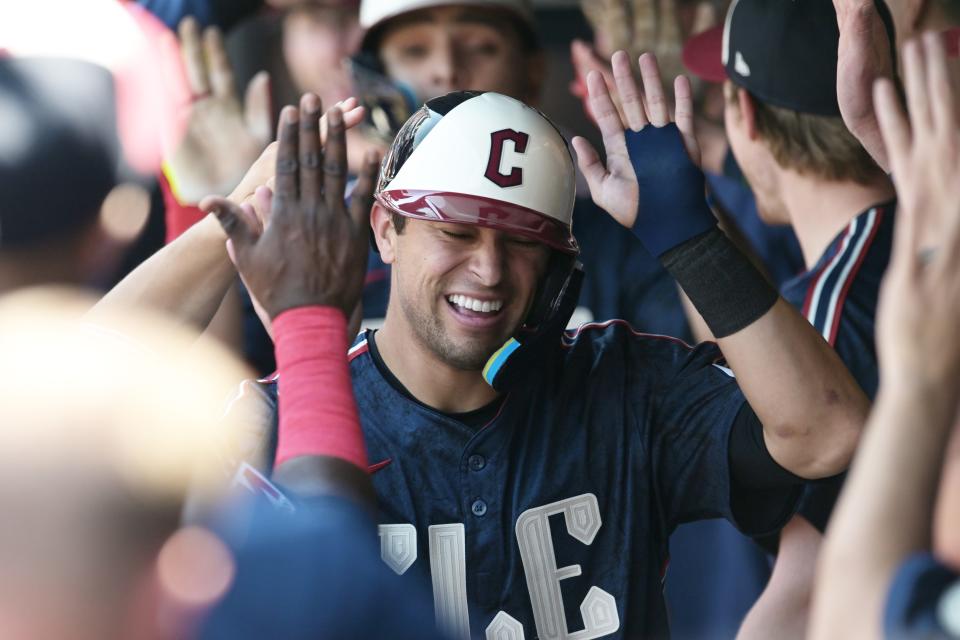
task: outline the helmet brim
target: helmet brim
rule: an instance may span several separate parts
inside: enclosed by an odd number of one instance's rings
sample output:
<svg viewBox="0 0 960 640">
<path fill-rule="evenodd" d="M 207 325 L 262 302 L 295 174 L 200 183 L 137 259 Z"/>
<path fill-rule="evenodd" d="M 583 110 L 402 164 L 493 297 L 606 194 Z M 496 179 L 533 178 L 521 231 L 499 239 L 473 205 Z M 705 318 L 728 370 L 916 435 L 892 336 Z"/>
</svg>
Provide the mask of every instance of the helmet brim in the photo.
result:
<svg viewBox="0 0 960 640">
<path fill-rule="evenodd" d="M 560 222 L 531 209 L 518 205 L 480 196 L 450 192 L 425 190 L 385 190 L 376 195 L 377 201 L 387 209 L 405 217 L 435 222 L 477 225 L 525 237 L 540 242 L 566 254 L 575 255 L 579 254 L 579 247 L 570 229 Z"/>
</svg>

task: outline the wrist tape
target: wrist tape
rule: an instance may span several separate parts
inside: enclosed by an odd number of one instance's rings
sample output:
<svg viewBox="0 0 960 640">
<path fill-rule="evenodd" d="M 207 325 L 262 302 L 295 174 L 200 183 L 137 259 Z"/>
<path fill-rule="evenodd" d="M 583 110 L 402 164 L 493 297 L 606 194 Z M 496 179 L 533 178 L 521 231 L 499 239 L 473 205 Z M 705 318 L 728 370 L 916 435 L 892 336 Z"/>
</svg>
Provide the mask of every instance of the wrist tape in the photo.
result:
<svg viewBox="0 0 960 640">
<path fill-rule="evenodd" d="M 278 443 L 275 462 L 277 466 L 292 458 L 300 456 L 326 456 L 340 458 L 355 465 L 366 473 L 367 459 L 364 439 L 360 426 L 347 359 L 347 324 L 342 311 L 329 307 L 312 306 L 291 309 L 279 314 L 273 321 L 279 377 L 278 388 L 279 414 Z"/>
<path fill-rule="evenodd" d="M 765 314 L 778 300 L 779 294 L 757 269 L 718 228 L 715 227 L 667 251 L 661 258 L 661 263 L 677 281 L 701 315 L 717 340 L 730 335 L 748 326 Z"/>
</svg>

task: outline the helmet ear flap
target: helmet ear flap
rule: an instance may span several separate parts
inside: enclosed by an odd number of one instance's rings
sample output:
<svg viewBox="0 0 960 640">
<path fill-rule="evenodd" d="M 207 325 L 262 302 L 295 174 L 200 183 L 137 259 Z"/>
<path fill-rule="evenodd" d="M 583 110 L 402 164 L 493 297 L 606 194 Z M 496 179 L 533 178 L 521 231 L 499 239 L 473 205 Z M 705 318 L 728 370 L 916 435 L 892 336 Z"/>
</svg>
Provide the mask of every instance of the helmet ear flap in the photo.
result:
<svg viewBox="0 0 960 640">
<path fill-rule="evenodd" d="M 518 332 L 490 357 L 483 370 L 484 379 L 498 392 L 506 391 L 516 382 L 528 374 L 531 367 L 543 367 L 545 359 L 556 353 L 556 344 L 576 308 L 584 275 L 582 266 L 574 257 L 554 251 L 552 256 L 549 270 L 537 293 L 531 310 Z"/>
</svg>

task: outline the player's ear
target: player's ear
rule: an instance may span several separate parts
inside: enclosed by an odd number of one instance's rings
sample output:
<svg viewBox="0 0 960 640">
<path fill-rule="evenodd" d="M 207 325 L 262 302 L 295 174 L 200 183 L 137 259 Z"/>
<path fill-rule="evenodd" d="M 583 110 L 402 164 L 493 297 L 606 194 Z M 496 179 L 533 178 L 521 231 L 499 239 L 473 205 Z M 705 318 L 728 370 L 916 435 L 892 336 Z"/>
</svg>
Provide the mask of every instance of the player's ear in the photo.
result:
<svg viewBox="0 0 960 640">
<path fill-rule="evenodd" d="M 741 118 L 742 118 L 746 134 L 750 140 L 754 140 L 758 137 L 758 133 L 756 121 L 756 104 L 749 92 L 742 88 L 737 88 L 737 100 Z"/>
<path fill-rule="evenodd" d="M 391 213 L 378 203 L 375 202 L 371 211 L 370 222 L 373 234 L 381 260 L 386 264 L 392 264 L 396 257 L 397 230 L 394 226 Z"/>
</svg>

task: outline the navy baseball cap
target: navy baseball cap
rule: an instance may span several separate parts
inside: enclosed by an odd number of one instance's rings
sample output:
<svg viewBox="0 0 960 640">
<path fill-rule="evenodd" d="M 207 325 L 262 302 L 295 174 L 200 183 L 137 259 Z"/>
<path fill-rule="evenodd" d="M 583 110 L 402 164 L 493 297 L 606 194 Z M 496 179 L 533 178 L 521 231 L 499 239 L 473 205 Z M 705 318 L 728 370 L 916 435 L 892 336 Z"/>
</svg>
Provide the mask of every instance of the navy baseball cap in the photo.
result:
<svg viewBox="0 0 960 640">
<path fill-rule="evenodd" d="M 0 200 L 0 249 L 27 248 L 71 235 L 97 219 L 102 202 L 117 182 L 120 150 L 112 75 L 108 70 L 88 62 L 65 58 L 32 57 L 28 58 L 2 57 L 0 61 Z"/>
<path fill-rule="evenodd" d="M 839 34 L 836 15 L 832 0 L 732 0 L 724 24 L 690 38 L 684 46 L 683 62 L 691 72 L 707 81 L 720 82 L 726 79 L 745 89 L 765 103 L 804 113 L 825 116 L 841 116 L 836 93 L 837 76 L 837 55 Z M 876 4 L 891 42 L 894 42 L 893 22 L 886 5 L 879 0 Z"/>
</svg>

